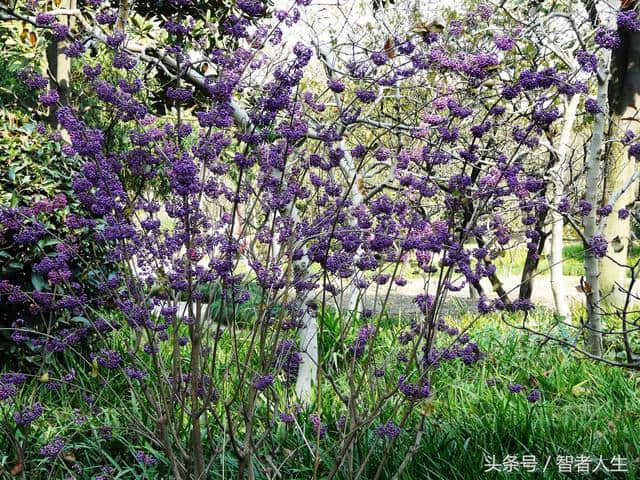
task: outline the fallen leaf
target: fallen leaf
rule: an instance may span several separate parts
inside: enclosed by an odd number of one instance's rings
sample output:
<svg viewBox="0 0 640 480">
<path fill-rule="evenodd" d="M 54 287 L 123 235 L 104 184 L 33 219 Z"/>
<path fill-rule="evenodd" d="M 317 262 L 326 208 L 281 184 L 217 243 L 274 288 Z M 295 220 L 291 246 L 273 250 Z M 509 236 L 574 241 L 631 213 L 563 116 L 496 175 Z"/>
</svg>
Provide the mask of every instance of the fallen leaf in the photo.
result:
<svg viewBox="0 0 640 480">
<path fill-rule="evenodd" d="M 73 463 L 75 463 L 77 459 L 75 455 L 71 450 L 63 455 L 63 459 L 68 462 Z"/>
<path fill-rule="evenodd" d="M 421 410 L 421 413 L 426 416 L 431 416 L 435 410 L 435 402 L 432 400 L 428 400 L 424 402 L 424 403 Z"/>
<path fill-rule="evenodd" d="M 436 33 L 441 33 L 444 29 L 444 25 L 437 21 L 427 23 L 423 22 L 419 22 L 414 25 L 413 31 L 417 33 L 425 33 L 429 32 Z"/>
<path fill-rule="evenodd" d="M 581 396 L 589 393 L 589 389 L 582 386 L 583 385 L 588 381 L 586 380 L 577 384 L 572 387 L 571 391 L 574 396 Z"/>
<path fill-rule="evenodd" d="M 592 288 L 591 284 L 582 278 L 580 280 L 580 285 L 575 287 L 577 291 L 581 292 L 582 293 L 588 294 L 592 293 Z"/>
</svg>

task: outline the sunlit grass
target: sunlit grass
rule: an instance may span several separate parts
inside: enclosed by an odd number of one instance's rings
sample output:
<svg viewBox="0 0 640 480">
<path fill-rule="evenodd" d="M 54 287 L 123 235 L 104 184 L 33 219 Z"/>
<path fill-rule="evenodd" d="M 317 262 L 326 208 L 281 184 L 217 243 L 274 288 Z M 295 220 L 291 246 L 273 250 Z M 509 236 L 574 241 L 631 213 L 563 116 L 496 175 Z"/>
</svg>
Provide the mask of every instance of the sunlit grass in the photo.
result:
<svg viewBox="0 0 640 480">
<path fill-rule="evenodd" d="M 454 327 L 463 328 L 472 322 L 471 335 L 487 356 L 476 365 L 466 367 L 458 359 L 444 363 L 432 375 L 433 392 L 427 406 L 416 406 L 411 423 L 390 453 L 385 451 L 385 444 L 373 434 L 362 439 L 354 456 L 359 461 L 372 451 L 361 478 L 373 478 L 379 461 L 385 457 L 386 463 L 381 478 L 391 478 L 414 441 L 414 429 L 420 412 L 427 414 L 425 432 L 413 460 L 402 475 L 402 479 L 534 478 L 524 471 L 507 474 L 484 473 L 486 454 L 500 462 L 507 456 L 534 455 L 543 465 L 549 458 L 551 463 L 545 475 L 537 474 L 536 478 L 563 478 L 558 472 L 556 457 L 585 455 L 607 459 L 619 455 L 629 460 L 631 470 L 625 478 L 634 478 L 640 440 L 640 402 L 639 377 L 637 373 L 588 361 L 571 351 L 549 343 L 543 345 L 538 338 L 518 332 L 506 326 L 494 315 L 476 320 L 470 313 L 447 319 Z M 136 450 L 142 449 L 157 456 L 163 469 L 168 467 L 166 460 L 153 444 L 128 430 L 131 415 L 143 418 L 148 414 L 129 393 L 122 375 L 110 379 L 101 392 L 103 410 L 84 424 L 74 423 L 84 404 L 80 393 L 52 392 L 48 400 L 58 407 L 32 426 L 30 441 L 38 445 L 56 433 L 69 439 L 78 461 L 86 465 L 108 464 L 115 468 L 118 478 L 160 478 L 144 472 L 131 461 Z M 313 459 L 310 450 L 299 447 L 305 443 L 297 432 L 279 427 L 271 433 L 281 441 L 283 452 L 297 450 L 299 457 L 286 465 L 286 479 L 307 479 L 312 475 Z M 325 388 L 321 404 L 324 419 L 331 428 L 321 446 L 323 465 L 331 465 L 336 452 L 337 434 L 332 428 L 340 414 L 342 405 L 330 388 Z M 376 348 L 387 349 L 400 331 L 402 319 L 394 317 L 383 320 Z M 79 386 L 95 383 L 89 366 L 66 364 L 62 369 L 77 368 Z M 334 312 L 329 312 L 324 334 L 330 341 L 336 338 L 341 323 Z M 227 479 L 237 466 L 232 455 L 223 455 L 217 464 L 224 465 Z M 542 400 L 530 404 L 525 397 L 534 389 L 540 389 Z M 102 425 L 113 426 L 113 437 L 107 441 L 99 433 Z M 395 417 L 390 406 L 385 406 L 379 415 L 380 421 Z M 218 354 L 225 358 L 233 345 L 223 339 Z M 537 313 L 532 320 L 542 324 L 552 321 L 547 314 Z M 509 383 L 520 383 L 525 389 L 515 395 L 508 390 Z M 234 391 L 234 385 L 220 385 L 220 395 L 224 397 Z M 391 380 L 397 376 L 401 365 L 390 365 L 388 373 Z M 0 438 L 0 451 L 11 451 L 4 438 Z M 95 467 L 87 469 L 87 479 L 100 472 Z M 124 341 L 119 332 L 114 334 L 113 342 Z M 211 478 L 223 478 L 221 467 Z M 440 346 L 451 340 L 443 333 Z M 309 428 L 301 416 L 302 431 Z M 26 399 L 33 393 L 25 390 L 22 394 Z M 347 381 L 343 373 L 336 381 Z M 493 387 L 486 384 L 489 379 L 496 382 Z M 337 478 L 346 479 L 350 477 L 345 473 Z M 170 355 L 168 348 L 160 355 Z"/>
<path fill-rule="evenodd" d="M 582 243 L 566 243 L 563 248 L 563 274 L 569 276 L 580 276 L 584 275 L 584 248 Z M 495 263 L 499 274 L 504 275 L 520 275 L 524 266 L 527 254 L 527 249 L 523 247 L 519 247 L 505 251 L 503 256 L 496 259 Z M 640 257 L 640 245 L 632 245 L 629 251 L 628 264 L 632 266 Z M 543 254 L 539 264 L 538 271 L 543 274 L 549 274 L 550 264 L 547 255 Z"/>
</svg>

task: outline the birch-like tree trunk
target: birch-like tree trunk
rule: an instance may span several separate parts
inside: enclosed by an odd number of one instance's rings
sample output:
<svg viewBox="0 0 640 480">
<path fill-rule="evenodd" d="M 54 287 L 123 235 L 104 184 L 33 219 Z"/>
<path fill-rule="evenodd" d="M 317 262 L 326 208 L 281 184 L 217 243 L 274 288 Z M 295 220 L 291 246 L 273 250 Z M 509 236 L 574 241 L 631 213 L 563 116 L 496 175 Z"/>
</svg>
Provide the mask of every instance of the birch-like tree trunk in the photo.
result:
<svg viewBox="0 0 640 480">
<path fill-rule="evenodd" d="M 340 143 L 341 148 L 345 152 L 345 156 L 341 161 L 341 167 L 343 168 L 347 182 L 353 179 L 353 186 L 350 192 L 350 196 L 352 207 L 358 207 L 363 203 L 364 199 L 361 190 L 362 179 L 358 172 L 353 160 L 352 156 L 346 145 L 346 143 L 343 139 Z M 360 293 L 358 288 L 352 283 L 349 288 L 347 295 L 348 299 L 346 303 L 348 314 L 357 314 L 361 309 L 357 307 Z M 349 225 L 355 229 L 358 228 L 356 219 L 352 216 L 349 217 Z M 354 261 L 359 258 L 363 253 L 363 247 L 359 246 L 355 256 Z"/>
<path fill-rule="evenodd" d="M 600 196 L 601 178 L 602 174 L 601 161 L 606 117 L 608 113 L 608 94 L 610 53 L 604 53 L 604 67 L 598 76 L 598 85 L 597 102 L 601 111 L 595 115 L 595 120 L 588 153 L 585 164 L 586 170 L 586 185 L 585 200 L 592 205 L 591 211 L 584 219 L 584 234 L 587 241 L 591 242 L 598 232 L 597 227 L 596 206 Z M 588 349 L 593 355 L 601 356 L 603 350 L 600 288 L 599 279 L 600 275 L 598 258 L 592 248 L 586 248 L 584 262 L 586 282 L 583 286 L 586 297 L 588 336 Z"/>
<path fill-rule="evenodd" d="M 300 402 L 306 405 L 310 403 L 313 384 L 317 378 L 318 355 L 318 341 L 317 337 L 318 325 L 315 310 L 309 308 L 308 304 L 313 301 L 317 291 L 311 290 L 300 299 L 296 303 L 303 312 L 299 332 L 299 349 L 301 358 L 296 379 L 295 392 Z M 300 259 L 293 262 L 293 270 L 292 274 L 294 278 L 307 272 L 309 267 L 309 259 L 304 247 L 304 254 Z M 281 212 L 273 211 L 274 220 L 283 213 L 288 213 L 296 225 L 301 221 L 300 213 L 293 200 Z M 281 247 L 283 246 L 278 239 L 278 235 L 274 234 L 271 243 L 271 251 L 270 258 L 276 260 L 289 253 Z M 286 172 L 276 169 L 275 176 L 282 184 L 282 188 L 286 188 Z"/>
<path fill-rule="evenodd" d="M 296 380 L 295 390 L 297 397 L 302 404 L 308 405 L 311 400 L 313 386 L 317 378 L 319 353 L 318 344 L 318 324 L 317 317 L 313 310 L 306 306 L 306 298 L 301 307 L 305 310 L 302 319 L 302 326 L 299 330 L 299 346 L 302 358 L 302 362 L 300 363 Z M 308 296 L 312 296 L 311 291 Z"/>
<path fill-rule="evenodd" d="M 609 90 L 609 101 L 612 117 L 609 131 L 612 138 L 620 137 L 629 130 L 636 134 L 640 133 L 640 118 L 638 118 L 638 102 L 640 95 L 640 33 L 634 32 L 620 31 L 621 45 L 613 54 L 612 63 L 612 75 Z M 623 308 L 626 298 L 625 291 L 627 269 L 622 266 L 626 264 L 630 239 L 630 217 L 619 218 L 617 212 L 633 203 L 637 193 L 637 182 L 636 182 L 621 195 L 612 207 L 612 212 L 604 228 L 603 235 L 608 242 L 607 257 L 600 259 L 600 285 L 602 300 L 608 305 L 614 308 Z M 612 142 L 608 151 L 606 169 L 604 176 L 605 180 L 604 196 L 605 201 L 618 191 L 633 174 L 636 168 L 635 159 L 628 154 L 629 147 L 619 142 Z"/>
<path fill-rule="evenodd" d="M 570 100 L 565 111 L 564 122 L 557 149 L 557 162 L 550 172 L 552 187 L 552 198 L 551 202 L 554 207 L 551 211 L 551 219 L 552 223 L 550 249 L 551 276 L 550 280 L 556 315 L 568 321 L 571 315 L 566 286 L 563 274 L 563 215 L 555 209 L 562 199 L 564 192 L 563 172 L 571 135 L 576 117 L 580 96 L 576 94 Z"/>
<path fill-rule="evenodd" d="M 305 312 L 302 319 L 302 326 L 299 330 L 300 344 L 300 349 L 302 356 L 302 362 L 299 366 L 295 389 L 298 399 L 306 405 L 310 402 L 313 384 L 316 380 L 319 354 L 318 343 L 318 320 L 316 314 L 311 312 L 306 306 L 307 301 L 313 299 L 314 293 L 309 291 L 302 306 Z M 362 204 L 363 197 L 360 191 L 360 179 L 351 154 L 343 138 L 340 142 L 340 147 L 344 152 L 344 156 L 341 161 L 340 166 L 347 182 L 353 179 L 353 185 L 350 192 L 351 207 Z M 324 64 L 327 77 L 331 78 L 335 69 L 333 58 L 330 53 L 316 42 L 317 51 Z M 349 311 L 354 311 L 357 305 L 358 291 L 353 285 L 348 291 L 346 304 Z M 340 99 L 336 94 L 335 98 L 337 105 L 341 106 Z M 306 268 L 303 262 L 306 256 L 301 261 L 300 268 Z M 355 219 L 351 219 L 350 224 L 356 227 Z M 355 257 L 361 254 L 361 247 Z"/>
<path fill-rule="evenodd" d="M 295 391 L 298 399 L 303 405 L 308 405 L 311 400 L 313 386 L 317 379 L 319 355 L 318 342 L 318 330 L 317 309 L 313 309 L 308 306 L 309 302 L 313 301 L 316 294 L 312 289 L 304 297 L 301 302 L 300 307 L 303 311 L 299 333 L 299 349 L 301 354 L 302 360 L 299 366 L 296 380 Z M 305 252 L 304 256 L 299 260 L 294 263 L 294 270 L 295 274 L 307 271 L 309 266 L 309 259 Z M 299 215 L 296 207 L 293 205 L 292 217 L 296 223 L 299 221 Z"/>
</svg>

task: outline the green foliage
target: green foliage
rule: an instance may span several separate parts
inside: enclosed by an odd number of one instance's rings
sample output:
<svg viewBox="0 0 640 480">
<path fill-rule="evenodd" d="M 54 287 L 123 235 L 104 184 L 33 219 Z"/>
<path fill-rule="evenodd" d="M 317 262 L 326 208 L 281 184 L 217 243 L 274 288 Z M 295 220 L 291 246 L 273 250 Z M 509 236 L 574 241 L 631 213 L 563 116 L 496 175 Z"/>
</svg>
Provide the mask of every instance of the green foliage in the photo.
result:
<svg viewBox="0 0 640 480">
<path fill-rule="evenodd" d="M 222 295 L 222 286 L 217 282 L 213 282 L 199 288 L 203 301 L 209 305 L 208 316 L 215 322 L 219 322 L 223 324 L 228 324 L 231 318 L 235 319 L 238 327 L 243 328 L 250 328 L 256 316 L 263 292 L 257 283 L 249 283 L 246 288 L 250 295 L 248 301 L 238 304 L 231 303 L 229 297 Z"/>
<path fill-rule="evenodd" d="M 31 122 L 15 125 L 25 117 L 13 115 L 14 123 L 0 122 L 0 203 L 4 206 L 13 208 L 30 205 L 38 200 L 50 199 L 56 194 L 70 191 L 71 187 L 70 183 L 75 161 L 60 154 L 58 147 L 49 142 L 43 142 L 39 136 L 31 134 L 36 126 Z M 27 247 L 11 242 L 7 239 L 0 238 L 0 278 L 7 279 L 20 285 L 33 286 L 40 290 L 46 289 L 46 282 L 31 271 L 34 261 L 39 258 L 41 251 L 53 252 L 58 241 L 55 236 L 61 234 L 62 216 L 57 214 L 46 226 L 52 234 L 42 239 L 34 247 Z M 9 326 L 22 312 L 8 306 L 0 314 L 0 324 L 4 327 Z M 0 332 L 0 349 L 15 356 L 18 350 L 13 342 L 7 342 L 6 332 Z"/>
<path fill-rule="evenodd" d="M 401 479 L 534 478 L 524 471 L 507 474 L 485 473 L 485 455 L 494 455 L 499 463 L 508 455 L 534 455 L 542 464 L 550 457 L 550 467 L 544 475 L 539 472 L 535 478 L 566 478 L 557 471 L 556 457 L 586 455 L 608 459 L 618 455 L 629 459 L 629 473 L 614 478 L 636 478 L 637 466 L 633 461 L 639 456 L 640 434 L 636 427 L 640 417 L 639 377 L 636 373 L 591 362 L 552 344 L 542 345 L 536 338 L 502 327 L 492 318 L 480 321 L 471 332 L 488 356 L 475 367 L 466 367 L 459 360 L 445 363 L 433 376 L 433 397 L 423 408 L 412 411 L 408 429 L 415 429 L 420 414 L 426 415 L 425 432 L 414 457 Z M 129 393 L 127 380 L 119 374 L 110 376 L 101 391 L 102 412 L 83 423 L 79 421 L 89 407 L 82 397 L 81 390 L 51 392 L 47 403 L 61 406 L 49 411 L 31 427 L 28 440 L 38 447 L 58 434 L 68 440 L 69 466 L 77 462 L 83 472 L 82 479 L 99 475 L 99 465 L 109 465 L 115 469 L 114 478 L 169 478 L 169 463 L 157 448 L 151 435 L 131 428 L 128 416 L 143 418 L 153 413 L 143 409 Z M 274 425 L 271 434 L 278 448 L 271 454 L 276 465 L 290 454 L 297 456 L 281 474 L 292 480 L 311 478 L 313 470 L 313 445 L 307 446 L 302 437 L 314 438 L 307 419 L 308 412 L 303 412 L 294 426 Z M 381 478 L 392 478 L 413 442 L 413 434 L 403 432 L 392 449 L 387 451 L 388 444 L 369 431 L 355 446 L 354 463 L 356 470 L 368 455 L 369 460 L 360 478 L 373 478 L 379 459 L 388 458 Z M 322 416 L 328 427 L 327 436 L 320 443 L 323 465 L 331 467 L 338 451 L 336 423 L 344 406 L 327 387 L 323 392 Z M 221 448 L 214 478 L 233 478 L 238 466 L 222 438 L 206 438 Z M 98 380 L 86 365 L 72 364 L 63 359 L 55 365 L 57 375 L 76 368 L 79 386 L 94 390 Z M 132 459 L 136 451 L 143 451 L 158 458 L 159 464 L 145 470 Z M 386 319 L 379 342 L 391 342 L 398 326 L 392 319 Z M 44 461 L 30 471 L 30 478 L 37 480 L 51 474 Z M 533 389 L 540 389 L 543 399 L 533 404 L 527 401 L 526 394 Z M 392 406 L 386 405 L 378 416 L 380 423 L 393 416 Z M 513 394 L 506 388 L 510 382 L 524 385 L 525 393 Z M 230 355 L 235 344 L 230 340 L 221 343 L 222 355 Z M 9 471 L 16 460 L 10 456 L 3 456 L 1 467 Z M 12 452 L 7 438 L 0 436 L 0 451 Z M 455 326 L 462 327 L 470 322 L 470 316 L 461 316 Z M 224 385 L 221 397 L 233 392 L 235 385 Z M 347 371 L 342 367 L 336 381 L 347 381 Z M 267 479 L 261 472 L 264 465 L 256 466 L 256 479 Z M 103 426 L 112 426 L 111 436 L 105 439 Z M 391 365 L 387 376 L 394 379 L 397 373 Z M 124 341 L 119 332 L 112 342 Z M 345 480 L 352 477 L 344 473 L 336 477 Z M 496 380 L 496 386 L 487 386 L 488 379 Z M 247 348 L 240 335 L 238 345 Z M 23 397 L 27 398 L 34 392 L 24 391 Z M 540 321 L 552 321 L 542 315 Z M 171 355 L 168 348 L 162 355 Z"/>
<path fill-rule="evenodd" d="M 535 455 L 543 464 L 549 456 L 551 460 L 548 472 L 535 478 L 567 478 L 558 471 L 555 457 L 587 455 L 609 459 L 616 455 L 629 458 L 630 471 L 627 475 L 619 474 L 615 478 L 636 478 L 638 465 L 631 465 L 638 455 L 640 436 L 635 426 L 640 416 L 638 385 L 640 377 L 635 373 L 591 362 L 559 347 L 548 344 L 542 347 L 538 339 L 487 324 L 475 330 L 474 336 L 484 349 L 491 348 L 491 353 L 479 369 L 465 369 L 455 364 L 446 364 L 436 379 L 435 390 L 441 392 L 436 401 L 428 441 L 423 442 L 415 474 L 406 478 L 451 478 L 455 479 L 478 478 L 533 478 L 531 474 L 524 472 L 507 474 L 483 473 L 484 454 L 494 455 L 499 463 L 508 455 Z M 542 392 L 542 401 L 531 405 L 523 395 L 510 393 L 506 387 L 508 383 L 520 383 L 528 390 L 536 388 Z M 497 386 L 487 386 L 486 379 L 496 379 Z"/>
<path fill-rule="evenodd" d="M 77 160 L 61 155 L 58 145 L 48 142 L 40 136 L 32 134 L 35 127 L 33 121 L 17 127 L 12 127 L 7 124 L 0 125 L 0 168 L 3 174 L 0 178 L 0 200 L 3 205 L 9 205 L 14 207 L 45 198 L 51 198 L 58 193 L 71 193 L 71 177 L 77 165 Z"/>
<path fill-rule="evenodd" d="M 42 254 L 56 256 L 56 247 L 68 232 L 64 220 L 68 214 L 77 211 L 78 206 L 72 194 L 72 182 L 74 174 L 78 167 L 78 159 L 61 154 L 60 146 L 35 133 L 35 123 L 19 110 L 0 110 L 7 117 L 14 118 L 13 122 L 0 122 L 0 203 L 4 207 L 16 208 L 29 207 L 41 200 L 50 200 L 56 195 L 65 195 L 68 205 L 62 210 L 46 215 L 40 215 L 40 220 L 48 233 L 34 245 L 22 245 L 0 235 L 0 278 L 29 290 L 50 291 L 50 284 L 33 270 L 33 265 L 42 259 Z M 35 325 L 42 330 L 51 328 L 50 319 L 45 319 L 16 304 L 8 304 L 0 309 L 0 354 L 9 358 L 12 365 L 31 361 L 31 353 L 9 339 L 9 333 L 6 329 L 18 318 L 24 319 L 28 325 Z M 112 271 L 109 263 L 104 261 L 102 252 L 93 245 L 85 243 L 78 246 L 88 262 L 73 266 L 87 282 L 87 295 L 99 294 L 97 288 L 98 280 Z M 56 318 L 57 328 L 67 328 L 73 320 L 69 318 Z"/>
<path fill-rule="evenodd" d="M 584 275 L 584 248 L 582 243 L 566 243 L 563 248 L 563 274 L 569 276 L 580 276 Z M 527 252 L 527 248 L 515 248 L 505 252 L 504 256 L 497 259 L 495 263 L 498 269 L 498 274 L 506 275 L 520 275 L 525 262 Z M 633 265 L 640 257 L 640 245 L 631 245 L 628 257 L 628 264 Z M 547 256 L 543 256 L 539 265 L 538 272 L 542 274 L 548 275 L 550 267 Z"/>
</svg>

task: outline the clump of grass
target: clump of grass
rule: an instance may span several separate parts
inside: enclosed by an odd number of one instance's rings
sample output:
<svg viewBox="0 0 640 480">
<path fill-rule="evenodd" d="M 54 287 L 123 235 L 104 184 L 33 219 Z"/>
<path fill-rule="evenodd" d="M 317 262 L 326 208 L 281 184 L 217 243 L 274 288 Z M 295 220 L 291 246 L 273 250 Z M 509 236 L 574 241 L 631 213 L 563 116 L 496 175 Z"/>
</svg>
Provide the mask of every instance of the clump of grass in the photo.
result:
<svg viewBox="0 0 640 480">
<path fill-rule="evenodd" d="M 629 472 L 618 474 L 617 478 L 636 478 L 639 458 L 640 434 L 636 426 L 640 418 L 640 396 L 637 373 L 592 362 L 556 345 L 543 345 L 533 337 L 485 322 L 474 330 L 474 338 L 488 355 L 479 368 L 468 369 L 456 362 L 445 364 L 434 378 L 435 399 L 429 425 L 432 440 L 422 445 L 413 478 L 534 478 L 534 474 L 522 470 L 509 473 L 485 472 L 485 456 L 494 456 L 499 464 L 510 454 L 522 460 L 522 455 L 534 455 L 542 465 L 549 459 L 548 471 L 535 473 L 535 478 L 567 478 L 558 471 L 557 456 L 588 456 L 608 461 L 618 455 L 627 459 Z M 541 401 L 529 403 L 525 395 L 536 389 L 541 392 Z M 511 393 L 508 388 L 509 383 L 520 383 L 524 388 L 522 393 Z"/>
</svg>

